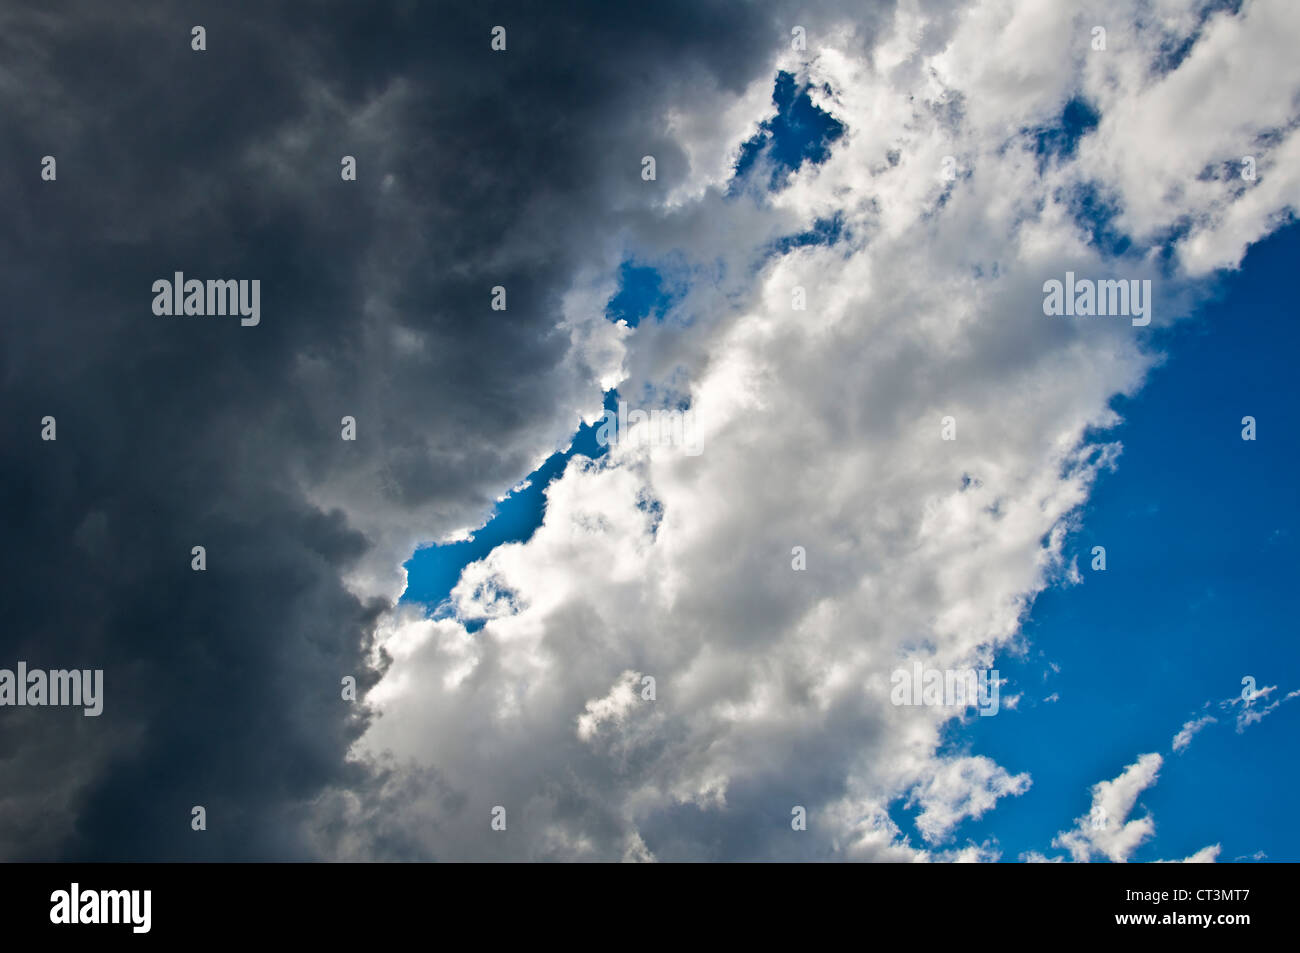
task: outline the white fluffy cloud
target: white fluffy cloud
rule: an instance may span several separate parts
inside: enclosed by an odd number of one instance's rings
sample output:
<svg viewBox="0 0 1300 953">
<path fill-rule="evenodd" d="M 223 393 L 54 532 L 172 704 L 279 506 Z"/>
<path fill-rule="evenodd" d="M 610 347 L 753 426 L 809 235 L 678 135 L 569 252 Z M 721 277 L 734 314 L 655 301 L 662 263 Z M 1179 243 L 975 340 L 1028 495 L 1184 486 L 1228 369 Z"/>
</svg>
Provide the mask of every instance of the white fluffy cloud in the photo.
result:
<svg viewBox="0 0 1300 953">
<path fill-rule="evenodd" d="M 1219 701 L 1219 708 L 1228 712 L 1235 712 L 1236 733 L 1241 734 L 1252 725 L 1258 723 L 1271 714 L 1284 703 L 1300 696 L 1300 690 L 1294 690 L 1270 703 L 1269 698 L 1277 689 L 1276 684 L 1255 690 L 1249 699 L 1244 694 Z"/>
<path fill-rule="evenodd" d="M 1181 751 L 1189 747 L 1194 736 L 1207 725 L 1217 723 L 1217 719 L 1209 715 L 1198 718 L 1188 720 L 1174 737 L 1171 746 L 1173 751 Z"/>
<path fill-rule="evenodd" d="M 1019 795 L 1029 788 L 1031 782 L 1028 774 L 1011 775 L 987 757 L 967 757 L 941 761 L 934 764 L 930 776 L 919 784 L 912 796 L 923 810 L 915 823 L 927 842 L 942 842 L 961 821 L 967 818 L 978 818 L 994 806 L 999 798 L 1009 795 Z"/>
<path fill-rule="evenodd" d="M 1163 759 L 1157 753 L 1143 755 L 1113 780 L 1100 782 L 1094 786 L 1091 812 L 1076 820 L 1075 828 L 1058 834 L 1052 845 L 1068 850 L 1075 861 L 1086 861 L 1099 854 L 1112 862 L 1126 862 L 1135 850 L 1155 833 L 1155 825 L 1150 815 L 1127 820 L 1141 792 L 1156 782 Z"/>
<path fill-rule="evenodd" d="M 1074 862 L 1085 862 L 1100 858 L 1119 863 L 1127 862 L 1138 848 L 1155 835 L 1155 823 L 1150 813 L 1138 818 L 1128 819 L 1141 793 L 1156 783 L 1163 760 L 1159 754 L 1150 753 L 1142 755 L 1113 780 L 1102 781 L 1093 786 L 1091 808 L 1088 814 L 1075 820 L 1074 827 L 1057 835 L 1052 846 L 1067 850 Z M 1204 847 L 1178 863 L 1212 863 L 1216 861 L 1222 846 L 1215 844 Z M 1035 851 L 1024 858 L 1031 862 L 1062 861 L 1062 857 L 1049 858 Z"/>
<path fill-rule="evenodd" d="M 380 714 L 355 753 L 389 769 L 387 787 L 372 799 L 343 794 L 322 802 L 336 856 L 383 856 L 400 830 L 406 852 L 448 859 L 699 859 L 712 857 L 989 860 L 997 845 L 956 844 L 961 824 L 1030 786 L 1023 766 L 939 753 L 951 709 L 891 706 L 889 672 L 916 659 L 936 669 L 984 667 L 1017 639 L 1028 602 L 1059 573 L 1063 540 L 1098 471 L 1115 464 L 1120 448 L 1084 436 L 1116 422 L 1110 398 L 1139 389 L 1155 358 L 1128 320 L 1045 318 L 1041 284 L 1066 272 L 1156 279 L 1156 327 L 1174 321 L 1199 288 L 1189 279 L 1237 262 L 1245 246 L 1271 229 L 1295 190 L 1294 133 L 1260 142 L 1300 83 L 1300 66 L 1282 42 L 1300 10 L 1247 0 L 1239 17 L 1212 16 L 1189 55 L 1171 72 L 1156 68 L 1159 40 L 1198 29 L 1185 4 L 1156 3 L 1162 35 L 1136 32 L 1139 2 L 1101 2 L 1094 18 L 1057 5 L 988 0 L 930 14 L 931 4 L 902 3 L 878 31 L 855 31 L 851 14 L 811 36 L 807 54 L 779 53 L 771 65 L 795 68 L 847 130 L 824 165 L 805 168 L 768 201 L 724 200 L 716 183 L 740 143 L 771 110 L 764 96 L 707 91 L 666 118 L 692 167 L 656 215 L 633 221 L 628 240 L 644 255 L 670 251 L 690 286 L 664 323 L 614 330 L 598 314 L 612 287 L 597 278 L 572 292 L 565 322 L 581 360 L 638 407 L 670 393 L 688 395 L 704 451 L 693 457 L 672 446 L 616 446 L 597 463 L 577 457 L 549 488 L 545 521 L 528 543 L 503 545 L 466 570 L 453 595 L 460 620 L 486 619 L 478 632 L 403 607 L 385 620 L 382 645 L 393 661 L 367 702 Z M 1123 821 L 1162 763 L 1151 753 L 1093 792 L 1116 826 L 1095 832 L 1085 820 L 1057 840 L 1076 859 L 1124 860 L 1154 832 L 1150 817 Z M 1150 256 L 1108 261 L 1071 214 L 1070 195 L 1089 182 L 1119 203 L 1119 225 L 1143 242 L 1184 220 L 1193 223 L 1174 248 L 1181 269 L 1162 276 Z M 1097 103 L 1102 122 L 1072 156 L 1043 162 L 1019 130 L 1051 124 L 1073 94 Z M 838 214 L 842 240 L 764 257 L 771 240 Z M 1253 149 L 1262 171 L 1254 184 L 1198 173 Z M 920 808 L 918 845 L 887 814 L 898 798 Z M 1093 19 L 1108 26 L 1108 50 L 1089 49 Z M 491 831 L 488 812 L 500 804 L 510 816 L 506 832 Z M 807 831 L 791 830 L 792 807 L 807 809 Z M 791 309 L 794 287 L 806 288 L 807 311 Z M 805 547 L 807 570 L 792 570 L 792 548 Z M 944 156 L 956 158 L 957 180 L 944 181 Z M 956 440 L 941 439 L 943 417 L 955 419 Z M 601 395 L 592 387 L 586 419 L 598 416 Z M 654 701 L 639 690 L 644 675 L 657 679 Z"/>
</svg>

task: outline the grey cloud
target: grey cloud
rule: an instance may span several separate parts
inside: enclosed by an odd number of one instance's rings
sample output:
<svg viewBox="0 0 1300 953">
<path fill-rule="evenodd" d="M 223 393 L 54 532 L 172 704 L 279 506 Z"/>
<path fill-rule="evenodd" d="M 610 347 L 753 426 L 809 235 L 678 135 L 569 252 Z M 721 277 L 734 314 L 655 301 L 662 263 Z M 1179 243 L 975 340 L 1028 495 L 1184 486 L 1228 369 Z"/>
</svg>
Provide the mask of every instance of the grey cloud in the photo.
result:
<svg viewBox="0 0 1300 953">
<path fill-rule="evenodd" d="M 338 698 L 342 674 L 373 684 L 366 653 L 403 546 L 473 524 L 601 399 L 592 371 L 569 357 L 570 342 L 556 330 L 560 299 L 579 267 L 616 255 L 619 229 L 662 198 L 638 179 L 640 154 L 660 154 L 660 180 L 681 174 L 684 157 L 661 127 L 666 103 L 689 103 L 695 83 L 736 91 L 762 76 L 781 37 L 764 12 L 721 4 L 567 5 L 261 4 L 203 11 L 208 51 L 190 51 L 191 6 L 54 2 L 10 7 L 0 17 L 0 108 L 8 121 L 0 152 L 0 191 L 8 217 L 0 263 L 5 300 L 3 360 L 4 658 L 105 669 L 105 711 L 92 728 L 50 712 L 0 719 L 0 854 L 10 859 L 287 859 L 315 856 L 320 839 L 302 832 L 305 807 L 325 789 L 380 789 L 383 778 L 344 759 L 367 719 Z M 153 316 L 150 282 L 179 270 L 192 277 L 261 279 L 262 324 L 245 329 L 235 319 Z M 508 25 L 509 52 L 489 52 L 488 29 Z M 489 288 L 509 288 L 509 312 L 489 311 Z M 339 157 L 356 155 L 360 180 L 340 182 Z M 358 442 L 339 440 L 341 415 L 358 417 Z M 190 546 L 207 546 L 208 572 L 190 571 Z M 39 158 L 57 156 L 58 182 L 40 181 Z M 206 806 L 209 830 L 190 832 L 190 807 Z M 39 441 L 39 419 L 57 417 L 58 441 Z M 368 591 L 342 583 L 354 571 L 381 580 Z"/>
</svg>

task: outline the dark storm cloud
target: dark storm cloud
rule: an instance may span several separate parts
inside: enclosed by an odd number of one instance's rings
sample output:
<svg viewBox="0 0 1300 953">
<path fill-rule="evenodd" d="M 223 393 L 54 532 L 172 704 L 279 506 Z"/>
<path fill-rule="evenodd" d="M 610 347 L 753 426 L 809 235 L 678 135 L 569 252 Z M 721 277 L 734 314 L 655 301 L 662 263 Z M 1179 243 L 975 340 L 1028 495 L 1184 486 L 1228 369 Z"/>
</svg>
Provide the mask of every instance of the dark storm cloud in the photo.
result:
<svg viewBox="0 0 1300 953">
<path fill-rule="evenodd" d="M 3 289 L 3 619 L 0 667 L 104 668 L 105 710 L 96 720 L 65 709 L 0 709 L 0 855 L 10 859 L 290 859 L 309 855 L 297 825 L 306 804 L 329 786 L 364 787 L 369 781 L 344 755 L 364 723 L 339 695 L 341 675 L 355 674 L 365 688 L 367 639 L 386 602 L 355 597 L 341 579 L 375 551 L 369 529 L 412 520 L 411 534 L 427 539 L 479 520 L 487 506 L 573 428 L 578 402 L 599 406 L 599 388 L 562 362 L 570 342 L 553 329 L 576 266 L 606 256 L 625 218 L 661 198 L 639 180 L 641 154 L 656 154 L 661 182 L 683 172 L 684 153 L 664 137 L 661 108 L 703 83 L 738 91 L 758 77 L 789 29 L 761 9 L 691 3 L 434 6 L 430 4 L 34 4 L 0 13 L 0 192 L 7 215 L 0 278 Z M 261 325 L 244 329 L 234 317 L 155 317 L 151 283 L 178 270 L 193 278 L 261 280 Z M 489 310 L 491 286 L 508 287 L 509 311 Z M 357 443 L 338 439 L 343 414 L 358 417 Z M 508 53 L 489 50 L 489 30 L 508 27 Z M 359 181 L 341 182 L 339 158 L 356 156 Z M 57 157 L 58 182 L 40 181 L 40 158 Z M 207 808 L 208 831 L 190 832 L 191 806 Z M 208 571 L 190 571 L 190 548 L 206 546 Z M 40 419 L 57 417 L 57 442 L 40 441 Z M 192 25 L 207 28 L 207 52 L 190 50 Z M 346 514 L 312 502 L 352 494 Z"/>
</svg>

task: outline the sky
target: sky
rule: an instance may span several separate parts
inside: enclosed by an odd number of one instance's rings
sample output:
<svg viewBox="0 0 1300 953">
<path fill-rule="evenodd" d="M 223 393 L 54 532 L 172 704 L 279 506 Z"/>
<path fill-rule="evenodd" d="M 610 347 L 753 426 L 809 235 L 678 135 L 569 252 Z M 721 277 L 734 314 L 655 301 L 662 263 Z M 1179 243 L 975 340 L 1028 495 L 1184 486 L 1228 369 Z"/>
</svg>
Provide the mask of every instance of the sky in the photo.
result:
<svg viewBox="0 0 1300 953">
<path fill-rule="evenodd" d="M 1222 860 L 1294 860 L 1300 853 L 1289 793 L 1298 781 L 1294 751 L 1298 712 L 1285 706 L 1237 733 L 1235 712 L 1226 715 L 1219 703 L 1241 697 L 1243 677 L 1254 676 L 1260 689 L 1275 683 L 1283 696 L 1300 682 L 1288 582 L 1296 570 L 1296 496 L 1285 477 L 1298 463 L 1293 441 L 1242 442 L 1239 417 L 1249 414 L 1276 424 L 1293 417 L 1297 403 L 1288 357 L 1297 332 L 1287 316 L 1291 266 L 1300 250 L 1300 229 L 1290 225 L 1254 247 L 1214 300 L 1161 344 L 1168 363 L 1156 370 L 1142 392 L 1119 409 L 1125 420 L 1113 433 L 1125 448 L 1116 471 L 1101 479 L 1067 548 L 1087 568 L 1092 545 L 1106 545 L 1106 573 L 1085 572 L 1083 585 L 1049 589 L 1039 596 L 1025 629 L 1030 651 L 998 662 L 1027 707 L 1010 718 L 981 719 L 951 741 L 1031 770 L 1035 787 L 1005 808 L 1006 816 L 973 824 L 968 837 L 997 836 L 1008 851 L 1034 851 L 1056 827 L 1062 801 L 1088 813 L 1090 778 L 1118 775 L 1137 752 L 1156 752 L 1165 760 L 1158 784 L 1141 795 L 1142 812 L 1155 817 L 1157 836 L 1131 855 L 1136 862 L 1191 854 L 1209 840 L 1223 844 Z M 1184 749 L 1173 751 L 1173 738 L 1187 722 L 1213 716 Z M 1278 693 L 1252 705 L 1265 709 Z"/>
<path fill-rule="evenodd" d="M 0 12 L 0 185 L 14 225 L 2 239 L 5 569 L 3 667 L 102 669 L 105 710 L 0 706 L 0 858 L 16 860 L 114 860 L 1251 862 L 1300 859 L 1293 804 L 1300 669 L 1287 595 L 1296 564 L 1292 277 L 1300 240 L 1299 12 L 1261 1 L 1109 0 L 1062 6 L 999 0 L 566 6 L 263 5 L 241 11 L 131 2 L 114 11 L 68 0 Z M 261 319 L 154 313 L 151 284 L 178 271 L 196 278 L 260 280 Z M 994 677 L 998 707 L 897 703 L 890 686 L 911 667 Z M 1147 312 L 1048 314 L 1048 284 L 1076 279 L 1150 283 Z"/>
</svg>

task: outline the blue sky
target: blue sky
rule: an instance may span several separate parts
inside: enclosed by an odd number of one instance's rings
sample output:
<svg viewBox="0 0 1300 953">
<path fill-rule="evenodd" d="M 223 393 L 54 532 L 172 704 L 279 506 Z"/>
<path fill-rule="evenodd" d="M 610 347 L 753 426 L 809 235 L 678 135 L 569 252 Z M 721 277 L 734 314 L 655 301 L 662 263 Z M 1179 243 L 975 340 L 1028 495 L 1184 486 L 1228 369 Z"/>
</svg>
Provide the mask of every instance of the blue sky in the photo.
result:
<svg viewBox="0 0 1300 953">
<path fill-rule="evenodd" d="M 1135 816 L 1151 811 L 1157 835 L 1134 854 L 1134 860 L 1181 859 L 1208 843 L 1222 841 L 1224 861 L 1264 851 L 1270 860 L 1300 860 L 1300 835 L 1294 822 L 1294 795 L 1300 774 L 1295 757 L 1300 705 L 1292 701 L 1237 735 L 1232 715 L 1217 711 L 1217 701 L 1241 695 L 1244 675 L 1279 688 L 1274 698 L 1300 687 L 1293 594 L 1297 569 L 1297 497 L 1292 480 L 1300 455 L 1289 433 L 1297 408 L 1293 358 L 1300 340 L 1293 317 L 1293 265 L 1300 253 L 1300 226 L 1292 225 L 1253 248 L 1239 271 L 1224 278 L 1222 298 L 1154 340 L 1169 357 L 1134 400 L 1114 403 L 1125 422 L 1105 437 L 1124 443 L 1117 471 L 1101 476 L 1066 552 L 1077 554 L 1083 584 L 1051 589 L 1040 595 L 1025 626 L 1027 658 L 998 658 L 1005 694 L 1025 693 L 1019 710 L 974 720 L 951 740 L 1034 777 L 1032 789 L 962 829 L 974 840 L 997 836 L 1007 857 L 1047 847 L 1054 833 L 1089 811 L 1091 784 L 1117 776 L 1139 753 L 1154 751 L 1166 757 L 1159 781 L 1141 796 Z M 1181 754 L 1169 751 L 1172 737 L 1209 700 L 1220 722 L 1205 727 Z M 1093 573 L 1089 553 L 1094 545 L 1106 546 L 1107 570 Z M 1249 414 L 1259 423 L 1256 441 L 1242 441 L 1240 419 Z"/>
<path fill-rule="evenodd" d="M 607 451 L 596 440 L 597 425 L 581 427 L 566 450 L 554 454 L 527 478 L 527 487 L 509 494 L 497 504 L 486 525 L 474 533 L 472 539 L 420 548 L 404 565 L 408 572 L 408 586 L 402 597 L 403 601 L 425 604 L 437 618 L 449 613 L 449 607 L 444 605 L 466 565 L 483 558 L 500 544 L 527 541 L 542 521 L 545 509 L 545 487 L 562 473 L 571 457 L 580 454 L 594 459 Z M 477 631 L 483 624 L 481 619 L 464 620 L 468 631 Z M 616 406 L 617 391 L 612 390 L 606 395 L 605 407 Z"/>
</svg>

